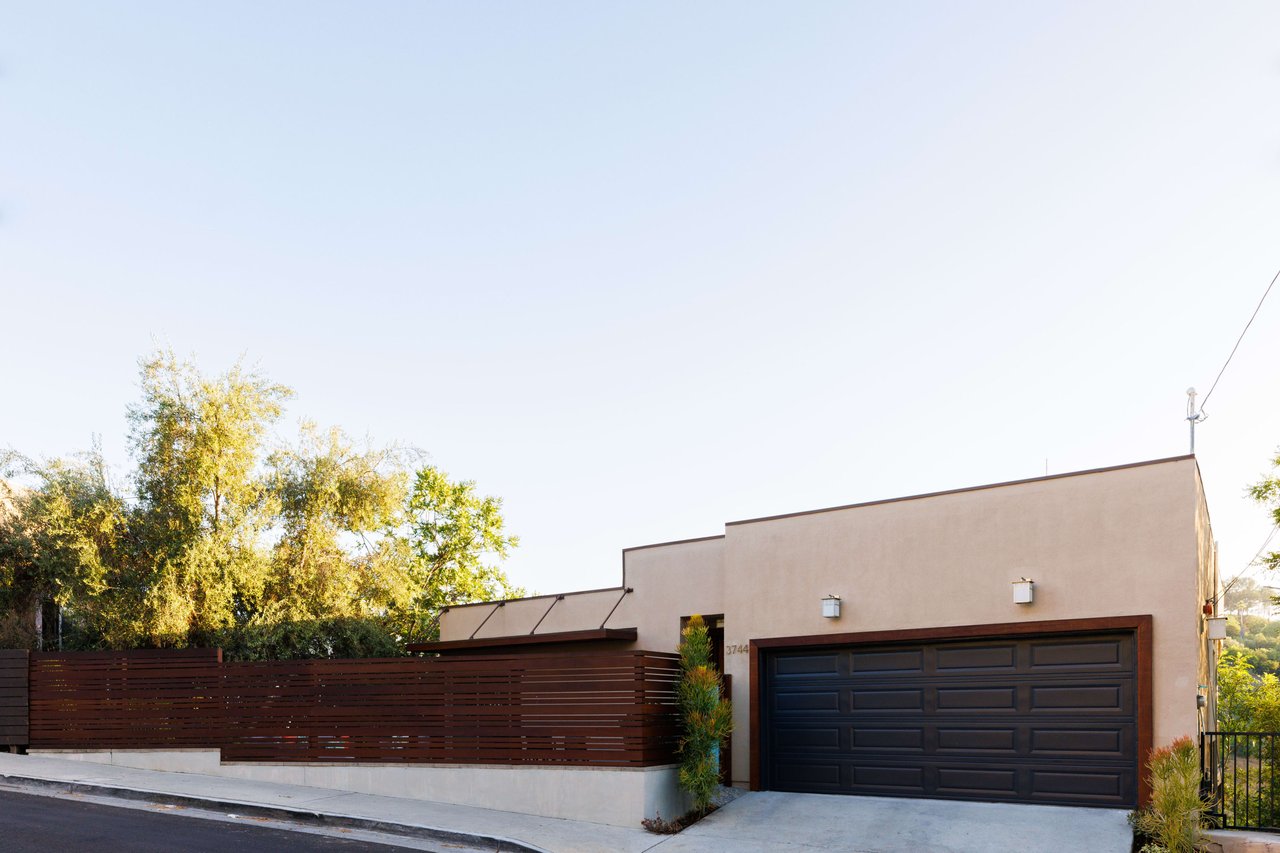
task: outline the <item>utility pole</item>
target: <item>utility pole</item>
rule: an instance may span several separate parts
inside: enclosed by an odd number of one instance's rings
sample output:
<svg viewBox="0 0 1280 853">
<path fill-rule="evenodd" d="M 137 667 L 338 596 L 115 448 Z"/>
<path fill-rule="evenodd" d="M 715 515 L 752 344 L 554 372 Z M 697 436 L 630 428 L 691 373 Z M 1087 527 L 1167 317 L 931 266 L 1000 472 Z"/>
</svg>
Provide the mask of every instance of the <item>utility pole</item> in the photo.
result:
<svg viewBox="0 0 1280 853">
<path fill-rule="evenodd" d="M 1190 452 L 1193 456 L 1195 452 L 1195 430 L 1196 424 L 1204 421 L 1206 417 L 1202 412 L 1197 410 L 1196 405 L 1196 399 L 1197 393 L 1195 387 L 1190 387 L 1187 391 L 1188 400 L 1187 405 L 1187 413 L 1186 420 L 1188 421 L 1190 430 Z"/>
</svg>

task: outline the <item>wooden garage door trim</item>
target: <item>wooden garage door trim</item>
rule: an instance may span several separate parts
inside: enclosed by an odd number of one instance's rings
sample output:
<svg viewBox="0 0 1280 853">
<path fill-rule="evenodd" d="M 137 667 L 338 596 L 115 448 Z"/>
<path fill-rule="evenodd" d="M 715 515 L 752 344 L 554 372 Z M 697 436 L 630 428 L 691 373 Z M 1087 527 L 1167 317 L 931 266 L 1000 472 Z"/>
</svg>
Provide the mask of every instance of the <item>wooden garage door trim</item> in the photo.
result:
<svg viewBox="0 0 1280 853">
<path fill-rule="evenodd" d="M 762 747 L 761 710 L 762 658 L 766 651 L 809 647 L 942 640 L 955 640 L 1049 634 L 1094 633 L 1102 631 L 1134 630 L 1136 644 L 1137 688 L 1138 791 L 1139 807 L 1146 807 L 1150 801 L 1149 781 L 1145 769 L 1152 746 L 1152 615 L 1143 615 L 991 624 L 751 639 L 750 644 L 750 790 L 761 790 L 761 767 Z"/>
</svg>

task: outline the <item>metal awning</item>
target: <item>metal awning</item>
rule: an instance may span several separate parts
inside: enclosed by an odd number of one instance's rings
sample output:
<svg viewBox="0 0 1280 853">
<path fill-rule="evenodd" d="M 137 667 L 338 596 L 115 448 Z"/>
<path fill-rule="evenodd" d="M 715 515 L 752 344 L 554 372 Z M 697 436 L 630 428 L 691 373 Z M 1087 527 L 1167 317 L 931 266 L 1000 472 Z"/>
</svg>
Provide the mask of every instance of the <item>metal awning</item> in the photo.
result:
<svg viewBox="0 0 1280 853">
<path fill-rule="evenodd" d="M 406 648 L 411 652 L 430 652 L 434 653 L 470 650 L 496 650 L 510 647 L 607 641 L 618 642 L 635 642 L 638 635 L 637 627 L 625 628 L 601 628 L 572 631 L 462 639 L 409 644 Z"/>
</svg>

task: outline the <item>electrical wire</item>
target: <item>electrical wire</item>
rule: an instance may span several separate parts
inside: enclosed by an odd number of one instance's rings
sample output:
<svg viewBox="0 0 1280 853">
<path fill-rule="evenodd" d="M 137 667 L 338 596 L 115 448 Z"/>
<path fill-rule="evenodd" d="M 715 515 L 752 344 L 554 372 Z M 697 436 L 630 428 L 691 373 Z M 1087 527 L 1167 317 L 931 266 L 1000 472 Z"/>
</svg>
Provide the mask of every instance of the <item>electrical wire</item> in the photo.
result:
<svg viewBox="0 0 1280 853">
<path fill-rule="evenodd" d="M 1231 351 L 1207 393 L 1201 401 L 1196 414 L 1196 420 L 1202 421 L 1207 418 L 1204 408 L 1232 360 L 1245 336 L 1280 276 L 1280 270 L 1277 270 L 1237 339 Z M 1253 557 L 1242 571 L 1232 578 L 1212 600 L 1215 610 L 1217 604 L 1235 584 L 1249 572 L 1269 546 L 1272 540 L 1280 529 L 1280 523 L 1276 523 Z"/>
<path fill-rule="evenodd" d="M 1279 269 L 1268 286 L 1250 318 L 1239 336 L 1226 361 L 1220 370 L 1212 385 L 1201 402 L 1199 408 L 1199 414 L 1204 418 L 1204 408 L 1227 368 L 1246 334 L 1276 282 L 1280 277 Z"/>
<path fill-rule="evenodd" d="M 1272 540 L 1280 529 L 1280 522 L 1273 527 L 1268 535 L 1253 557 L 1244 569 L 1232 579 L 1212 601 L 1215 606 L 1220 599 L 1224 598 L 1226 594 L 1237 581 L 1244 577 L 1268 548 Z"/>
</svg>

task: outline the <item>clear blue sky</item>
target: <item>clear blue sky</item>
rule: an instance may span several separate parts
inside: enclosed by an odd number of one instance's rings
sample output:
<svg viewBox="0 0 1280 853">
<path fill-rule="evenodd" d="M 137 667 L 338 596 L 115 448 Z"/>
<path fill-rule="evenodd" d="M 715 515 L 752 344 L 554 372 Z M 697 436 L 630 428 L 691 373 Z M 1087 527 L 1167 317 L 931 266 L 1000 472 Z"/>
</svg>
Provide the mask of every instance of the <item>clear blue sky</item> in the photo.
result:
<svg viewBox="0 0 1280 853">
<path fill-rule="evenodd" d="M 1273 3 L 560 3 L 0 2 L 0 444 L 46 457 L 85 448 L 98 432 L 112 461 L 125 465 L 124 407 L 136 397 L 136 358 L 158 343 L 195 356 L 211 372 L 245 357 L 297 391 L 284 432 L 301 416 L 428 449 L 437 465 L 505 499 L 510 526 L 524 541 L 508 565 L 514 580 L 542 592 L 616 584 L 623 546 L 718 533 L 726 520 L 1037 475 L 1186 452 L 1185 387 L 1207 388 L 1280 260 L 1280 7 Z M 1271 525 L 1243 494 L 1280 443 L 1280 294 L 1273 295 L 1212 399 L 1198 447 L 1227 575 L 1246 563 Z"/>
</svg>

